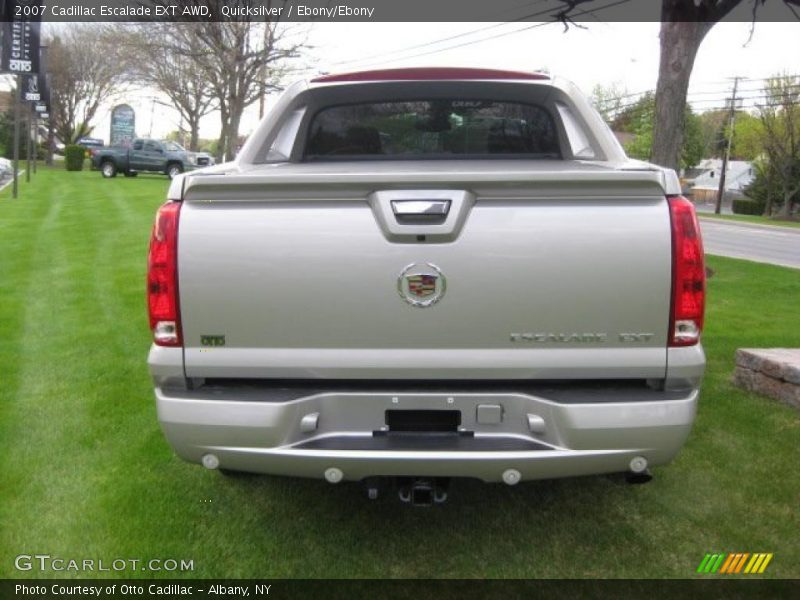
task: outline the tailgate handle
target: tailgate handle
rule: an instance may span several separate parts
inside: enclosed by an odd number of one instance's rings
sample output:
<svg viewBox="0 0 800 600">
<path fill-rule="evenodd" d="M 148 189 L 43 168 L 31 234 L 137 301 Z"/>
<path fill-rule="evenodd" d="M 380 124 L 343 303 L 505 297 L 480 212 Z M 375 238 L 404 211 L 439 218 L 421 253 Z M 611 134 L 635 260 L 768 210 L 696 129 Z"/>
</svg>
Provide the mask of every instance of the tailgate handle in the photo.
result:
<svg viewBox="0 0 800 600">
<path fill-rule="evenodd" d="M 428 200 L 415 200 L 391 200 L 392 209 L 398 223 L 405 224 L 434 224 L 444 222 L 450 209 L 451 200 L 438 200 L 434 199 Z"/>
</svg>

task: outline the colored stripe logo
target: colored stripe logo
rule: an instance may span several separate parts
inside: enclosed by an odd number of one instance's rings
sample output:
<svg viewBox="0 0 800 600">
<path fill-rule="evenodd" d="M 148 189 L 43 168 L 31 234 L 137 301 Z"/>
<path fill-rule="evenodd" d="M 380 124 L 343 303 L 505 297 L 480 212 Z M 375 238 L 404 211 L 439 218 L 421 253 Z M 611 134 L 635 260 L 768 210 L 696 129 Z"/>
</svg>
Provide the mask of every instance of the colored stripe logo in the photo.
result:
<svg viewBox="0 0 800 600">
<path fill-rule="evenodd" d="M 762 574 L 772 559 L 774 553 L 707 553 L 699 565 L 696 572 L 703 574 Z"/>
</svg>

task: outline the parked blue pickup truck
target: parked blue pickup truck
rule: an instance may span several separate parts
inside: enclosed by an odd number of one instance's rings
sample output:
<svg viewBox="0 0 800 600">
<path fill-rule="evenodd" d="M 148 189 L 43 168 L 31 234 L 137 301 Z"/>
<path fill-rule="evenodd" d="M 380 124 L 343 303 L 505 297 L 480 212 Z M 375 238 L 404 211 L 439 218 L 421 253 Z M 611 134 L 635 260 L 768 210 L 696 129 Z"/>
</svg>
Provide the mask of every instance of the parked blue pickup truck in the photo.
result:
<svg viewBox="0 0 800 600">
<path fill-rule="evenodd" d="M 186 150 L 174 142 L 149 139 L 137 138 L 130 147 L 115 147 L 101 148 L 92 151 L 92 168 L 100 171 L 103 177 L 109 178 L 115 177 L 119 172 L 129 177 L 135 176 L 140 172 L 152 172 L 163 173 L 171 179 L 183 172 L 190 171 L 204 165 L 198 164 L 198 159 L 196 154 Z"/>
</svg>

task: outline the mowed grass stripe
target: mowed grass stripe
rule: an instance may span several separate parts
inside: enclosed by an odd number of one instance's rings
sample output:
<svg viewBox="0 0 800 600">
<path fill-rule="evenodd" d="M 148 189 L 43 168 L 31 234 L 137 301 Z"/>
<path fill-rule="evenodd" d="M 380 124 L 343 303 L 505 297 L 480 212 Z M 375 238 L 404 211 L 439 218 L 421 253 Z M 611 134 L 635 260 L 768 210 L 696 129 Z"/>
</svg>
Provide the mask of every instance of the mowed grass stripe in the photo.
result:
<svg viewBox="0 0 800 600">
<path fill-rule="evenodd" d="M 49 209 L 39 223 L 30 252 L 30 277 L 25 293 L 23 335 L 19 341 L 17 364 L 20 384 L 14 408 L 19 424 L 10 438 L 8 461 L 21 472 L 14 479 L 21 484 L 10 487 L 9 511 L 34 508 L 39 516 L 22 534 L 36 538 L 37 532 L 59 529 L 62 544 L 73 551 L 90 551 L 95 526 L 93 505 L 101 495 L 98 486 L 104 478 L 102 446 L 118 432 L 132 406 L 115 386 L 124 388 L 147 347 L 146 322 L 128 319 L 132 307 L 120 308 L 119 303 L 127 295 L 112 292 L 107 282 L 115 282 L 120 270 L 132 286 L 138 283 L 139 312 L 143 307 L 144 259 L 134 263 L 120 256 L 134 251 L 140 258 L 147 241 L 146 220 L 151 207 L 141 212 L 140 222 L 131 222 L 131 211 L 119 211 L 119 203 L 111 200 L 122 192 L 108 187 L 112 197 L 97 196 L 97 189 L 87 194 L 85 174 L 46 172 L 41 173 L 44 192 L 41 205 Z M 152 407 L 146 394 L 139 397 L 141 410 Z M 130 332 L 138 328 L 139 339 L 133 342 Z M 108 535 L 107 529 L 98 535 L 99 540 Z M 139 242 L 131 247 L 132 236 Z M 139 272 L 132 278 L 131 267 Z M 114 460 L 104 462 L 113 468 Z"/>
<path fill-rule="evenodd" d="M 159 431 L 145 359 L 149 344 L 144 297 L 145 251 L 155 209 L 162 201 L 168 184 L 163 177 L 104 180 L 97 174 L 40 170 L 17 204 L 0 200 L 0 261 L 14 258 L 0 310 L 0 326 L 11 335 L 1 340 L 9 379 L 18 383 L 0 386 L 0 447 L 4 468 L 0 476 L 0 577 L 56 575 L 13 571 L 15 554 L 38 552 L 77 558 L 183 558 L 195 560 L 194 576 L 271 577 L 688 577 L 709 549 L 760 549 L 775 553 L 765 577 L 799 577 L 800 545 L 796 532 L 797 449 L 800 445 L 800 417 L 791 409 L 734 388 L 729 381 L 737 346 L 800 346 L 800 274 L 793 270 L 713 257 L 705 345 L 709 361 L 696 427 L 673 465 L 656 469 L 653 483 L 631 488 L 614 476 L 528 483 L 512 488 L 457 481 L 446 506 L 432 510 L 410 510 L 389 496 L 369 504 L 358 486 L 271 477 L 225 478 L 174 458 Z"/>
<path fill-rule="evenodd" d="M 19 410 L 16 402 L 20 381 L 18 365 L 21 341 L 24 336 L 24 324 L 28 285 L 31 275 L 32 248 L 36 245 L 38 238 L 37 231 L 49 214 L 53 214 L 58 208 L 47 202 L 33 202 L 22 199 L 12 200 L 9 186 L 0 195 L 0 471 L 3 475 L 0 490 L 0 498 L 22 484 L 21 471 L 12 469 L 15 463 L 9 453 Z M 0 523 L 11 522 L 12 508 L 8 502 L 0 502 Z M 0 526 L 0 546 L 6 547 L 12 529 Z"/>
</svg>

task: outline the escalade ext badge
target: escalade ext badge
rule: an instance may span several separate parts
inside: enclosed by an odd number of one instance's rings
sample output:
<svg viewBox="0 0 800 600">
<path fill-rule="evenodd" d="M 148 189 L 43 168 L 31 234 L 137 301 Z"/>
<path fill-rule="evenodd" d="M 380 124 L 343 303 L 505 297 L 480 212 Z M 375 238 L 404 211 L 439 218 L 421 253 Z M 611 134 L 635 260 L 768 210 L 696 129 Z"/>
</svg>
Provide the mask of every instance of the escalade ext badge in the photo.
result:
<svg viewBox="0 0 800 600">
<path fill-rule="evenodd" d="M 422 308 L 431 306 L 439 301 L 443 296 L 446 290 L 446 280 L 441 270 L 435 265 L 431 263 L 412 263 L 402 270 L 397 281 L 398 294 L 407 302 L 413 306 Z"/>
</svg>

